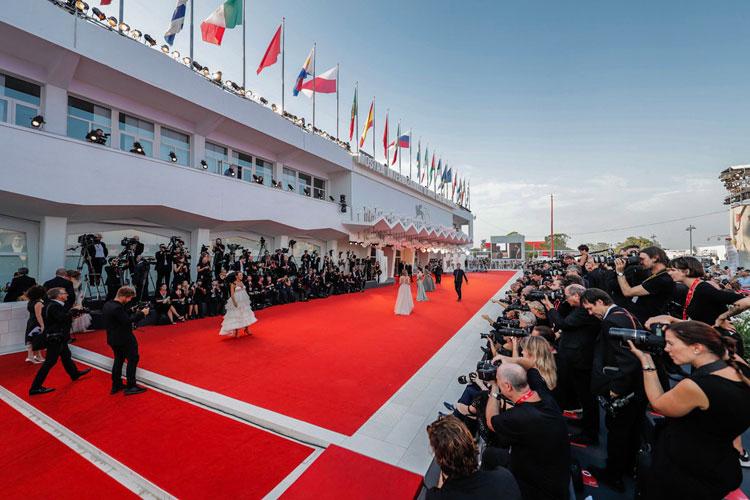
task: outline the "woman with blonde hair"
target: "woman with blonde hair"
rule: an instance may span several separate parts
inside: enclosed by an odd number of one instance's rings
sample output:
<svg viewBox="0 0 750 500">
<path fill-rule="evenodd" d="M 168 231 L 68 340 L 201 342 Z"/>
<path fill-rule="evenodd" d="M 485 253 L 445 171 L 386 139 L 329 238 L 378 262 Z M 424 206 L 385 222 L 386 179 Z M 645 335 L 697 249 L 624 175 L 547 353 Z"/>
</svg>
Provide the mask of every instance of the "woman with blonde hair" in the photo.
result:
<svg viewBox="0 0 750 500">
<path fill-rule="evenodd" d="M 544 338 L 540 336 L 528 336 L 521 339 L 517 337 L 512 337 L 512 349 L 513 355 L 509 357 L 501 355 L 496 356 L 493 361 L 500 359 L 504 362 L 510 362 L 519 364 L 526 369 L 535 368 L 539 371 L 550 391 L 554 390 L 557 384 L 557 368 L 551 344 Z M 522 352 L 519 356 L 519 346 Z"/>
</svg>

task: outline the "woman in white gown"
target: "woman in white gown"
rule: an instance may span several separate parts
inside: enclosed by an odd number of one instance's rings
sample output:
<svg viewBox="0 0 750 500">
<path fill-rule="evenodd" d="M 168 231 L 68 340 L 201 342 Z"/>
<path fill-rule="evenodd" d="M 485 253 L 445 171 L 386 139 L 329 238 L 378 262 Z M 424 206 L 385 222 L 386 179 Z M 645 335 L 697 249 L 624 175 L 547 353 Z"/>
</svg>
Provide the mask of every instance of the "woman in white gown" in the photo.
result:
<svg viewBox="0 0 750 500">
<path fill-rule="evenodd" d="M 421 268 L 419 268 L 416 279 L 417 283 L 417 294 L 416 301 L 428 301 L 427 294 L 426 296 L 424 284 L 425 276 Z"/>
<path fill-rule="evenodd" d="M 81 274 L 78 270 L 68 271 L 68 276 L 73 285 L 76 296 L 75 307 L 79 308 L 83 308 L 83 290 L 82 285 Z M 93 331 L 88 328 L 92 322 L 92 316 L 88 313 L 82 313 L 72 320 L 71 333 L 79 333 Z"/>
<path fill-rule="evenodd" d="M 226 335 L 238 337 L 242 330 L 248 335 L 250 334 L 249 326 L 256 322 L 257 320 L 251 308 L 250 298 L 246 291 L 242 280 L 244 275 L 240 272 L 232 274 L 227 278 L 230 282 L 230 297 L 226 305 L 226 310 L 221 327 L 220 335 Z"/>
<path fill-rule="evenodd" d="M 403 270 L 399 282 L 400 283 L 394 311 L 396 315 L 410 315 L 414 307 L 414 303 L 412 298 L 410 284 L 410 280 L 406 270 Z"/>
</svg>

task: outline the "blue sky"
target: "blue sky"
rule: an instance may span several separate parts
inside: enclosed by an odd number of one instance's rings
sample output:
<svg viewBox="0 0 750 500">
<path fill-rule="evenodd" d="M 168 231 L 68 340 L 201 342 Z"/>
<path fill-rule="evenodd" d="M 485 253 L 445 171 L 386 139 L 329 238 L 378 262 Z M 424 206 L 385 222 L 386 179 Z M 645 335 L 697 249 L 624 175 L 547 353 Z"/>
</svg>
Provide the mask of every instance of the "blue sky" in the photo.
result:
<svg viewBox="0 0 750 500">
<path fill-rule="evenodd" d="M 750 102 L 748 96 L 750 39 L 747 33 L 750 4 L 737 0 L 714 2 L 677 0 L 615 2 L 603 1 L 396 1 L 360 2 L 332 0 L 301 1 L 295 0 L 265 1 L 247 0 L 247 85 L 274 102 L 280 102 L 280 64 L 255 77 L 255 69 L 282 16 L 287 20 L 286 61 L 287 110 L 311 118 L 310 100 L 291 96 L 293 81 L 314 41 L 318 46 L 318 73 L 340 62 L 341 132 L 346 130 L 355 79 L 360 82 L 360 109 L 363 116 L 373 95 L 377 96 L 378 144 L 385 110 L 389 107 L 393 130 L 397 120 L 459 170 L 472 178 L 472 206 L 476 216 L 476 240 L 516 229 L 535 240 L 548 231 L 548 194 L 556 194 L 556 229 L 574 235 L 573 241 L 618 241 L 630 234 L 656 235 L 661 242 L 672 248 L 687 247 L 686 225 L 694 223 L 696 244 L 707 244 L 708 237 L 728 233 L 728 215 L 721 214 L 623 231 L 604 230 L 720 211 L 723 189 L 716 176 L 724 167 L 748 162 Z M 200 42 L 198 24 L 219 4 L 219 0 L 196 0 L 196 60 L 241 82 L 241 31 L 228 31 L 220 48 Z M 175 0 L 125 0 L 125 21 L 153 35 L 164 34 Z M 335 96 L 318 96 L 317 123 L 330 132 L 335 132 Z M 188 53 L 188 24 L 174 46 L 184 54 Z M 103 10 L 117 15 L 119 0 Z"/>
</svg>

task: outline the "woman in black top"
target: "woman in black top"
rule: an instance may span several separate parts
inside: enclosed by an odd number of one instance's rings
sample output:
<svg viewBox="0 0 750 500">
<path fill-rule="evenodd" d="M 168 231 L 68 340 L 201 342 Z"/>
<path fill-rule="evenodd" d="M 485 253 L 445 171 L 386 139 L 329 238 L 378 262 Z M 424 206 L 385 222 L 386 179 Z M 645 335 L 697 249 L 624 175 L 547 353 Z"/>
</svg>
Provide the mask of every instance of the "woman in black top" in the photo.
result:
<svg viewBox="0 0 750 500">
<path fill-rule="evenodd" d="M 43 299 L 46 294 L 45 289 L 41 286 L 35 285 L 27 290 L 25 294 L 28 300 L 27 309 L 29 316 L 25 332 L 25 340 L 27 351 L 27 355 L 26 362 L 37 364 L 45 362 L 42 355 L 43 341 L 42 331 L 44 330 L 44 322 L 42 312 L 44 304 Z"/>
<path fill-rule="evenodd" d="M 737 451 L 732 442 L 750 426 L 750 381 L 743 372 L 748 367 L 735 355 L 732 340 L 721 335 L 707 324 L 696 321 L 685 321 L 671 324 L 665 332 L 666 351 L 677 365 L 691 364 L 693 373 L 665 393 L 660 383 L 651 356 L 639 350 L 629 341 L 631 349 L 642 363 L 645 391 L 653 410 L 667 417 L 667 424 L 658 436 L 654 450 L 652 469 L 646 474 L 643 490 L 645 497 L 651 499 L 677 498 L 711 500 L 720 500 L 740 486 L 743 479 Z"/>
</svg>

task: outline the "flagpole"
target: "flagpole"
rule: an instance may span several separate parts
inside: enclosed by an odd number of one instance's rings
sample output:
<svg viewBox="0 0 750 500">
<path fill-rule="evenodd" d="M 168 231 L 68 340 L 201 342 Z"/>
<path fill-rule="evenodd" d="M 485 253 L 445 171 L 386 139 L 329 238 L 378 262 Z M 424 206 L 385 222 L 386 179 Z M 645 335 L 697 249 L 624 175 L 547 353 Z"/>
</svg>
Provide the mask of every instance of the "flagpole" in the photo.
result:
<svg viewBox="0 0 750 500">
<path fill-rule="evenodd" d="M 191 64 L 194 60 L 194 6 L 195 0 L 191 0 L 190 3 L 190 56 Z"/>
<path fill-rule="evenodd" d="M 372 106 L 373 110 L 373 121 L 372 125 L 373 131 L 372 139 L 373 145 L 373 159 L 376 159 L 376 139 L 375 141 L 376 133 L 375 102 L 375 95 L 373 98 L 373 102 Z"/>
<path fill-rule="evenodd" d="M 401 158 L 402 158 L 400 150 L 401 149 L 400 144 L 400 122 L 399 120 L 397 131 L 397 136 L 395 142 L 395 146 L 397 154 L 398 154 L 399 172 L 400 176 L 402 174 L 401 163 Z"/>
<path fill-rule="evenodd" d="M 126 0 L 120 0 L 119 11 L 119 17 L 120 23 L 124 23 L 124 1 Z"/>
<path fill-rule="evenodd" d="M 356 134 L 355 139 L 357 147 L 357 153 L 359 153 L 359 124 L 358 115 L 359 111 L 358 92 L 358 80 L 355 84 L 355 101 L 356 111 L 355 115 L 356 127 Z"/>
<path fill-rule="evenodd" d="M 409 132 L 409 156 L 410 154 L 409 161 L 409 179 L 412 180 L 412 137 L 413 135 L 411 129 Z"/>
<path fill-rule="evenodd" d="M 315 82 L 316 74 L 316 59 L 317 55 L 316 46 L 316 42 L 314 43 L 313 54 L 313 108 L 313 133 L 315 133 L 315 115 L 316 93 L 316 80 Z"/>
<path fill-rule="evenodd" d="M 242 5 L 242 38 L 243 42 L 242 59 L 242 87 L 246 89 L 246 24 L 245 20 L 246 16 L 246 0 L 243 0 Z"/>
<path fill-rule="evenodd" d="M 285 17 L 282 17 L 282 53 L 281 76 L 281 104 L 282 116 L 284 115 L 285 103 Z"/>
<path fill-rule="evenodd" d="M 336 86 L 337 88 L 336 93 L 336 137 L 339 141 L 339 124 L 340 120 L 339 113 L 339 84 L 340 80 L 339 71 L 339 63 L 337 63 L 337 73 Z"/>
</svg>

